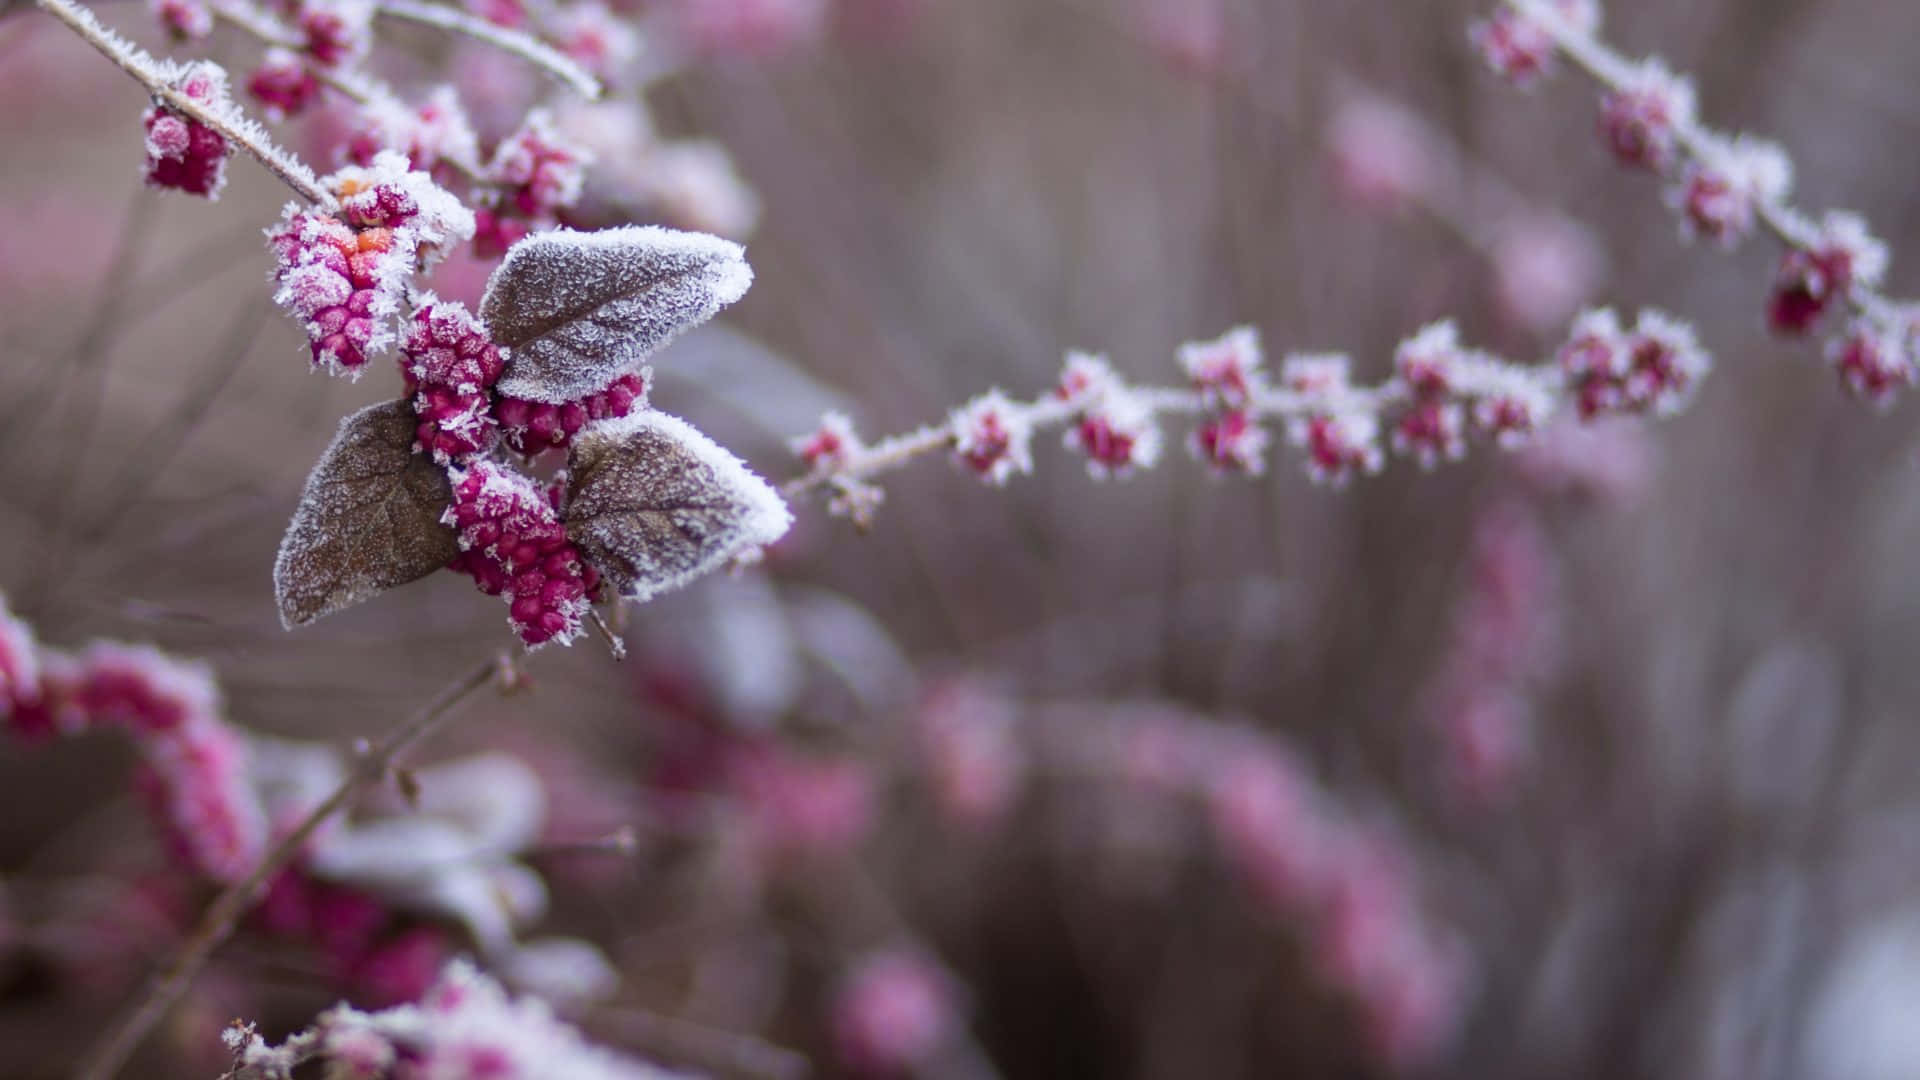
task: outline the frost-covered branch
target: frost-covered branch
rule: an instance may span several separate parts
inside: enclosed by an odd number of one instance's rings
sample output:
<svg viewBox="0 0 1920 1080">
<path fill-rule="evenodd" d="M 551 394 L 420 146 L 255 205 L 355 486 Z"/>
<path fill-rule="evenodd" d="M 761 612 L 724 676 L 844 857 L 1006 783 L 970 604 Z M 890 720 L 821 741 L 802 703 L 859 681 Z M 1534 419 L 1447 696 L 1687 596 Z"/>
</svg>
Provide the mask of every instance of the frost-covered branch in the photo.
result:
<svg viewBox="0 0 1920 1080">
<path fill-rule="evenodd" d="M 146 88 L 157 104 L 147 120 L 151 180 L 155 161 L 178 160 L 210 173 L 203 195 L 218 190 L 224 159 L 235 145 L 243 149 L 308 202 L 323 208 L 332 208 L 333 200 L 305 165 L 273 143 L 267 132 L 233 106 L 226 96 L 224 72 L 210 64 L 181 65 L 160 61 L 99 22 L 91 11 L 74 0 L 36 0 L 41 9 L 55 17 Z M 216 145 L 196 131 L 196 126 L 221 141 Z"/>
<path fill-rule="evenodd" d="M 1787 199 L 1792 177 L 1792 160 L 1781 146 L 1754 137 L 1719 133 L 1698 120 L 1695 87 L 1656 58 L 1632 61 L 1599 40 L 1600 9 L 1597 0 L 1501 0 L 1503 8 L 1472 28 L 1472 38 L 1494 70 L 1523 86 L 1550 71 L 1557 56 L 1569 59 L 1607 90 L 1601 104 L 1600 131 L 1622 165 L 1651 172 L 1668 183 L 1667 199 L 1681 216 L 1684 233 L 1733 245 L 1758 225 L 1772 234 L 1786 247 L 1768 304 L 1768 319 L 1776 333 L 1807 335 L 1837 301 L 1855 313 L 1844 332 L 1828 341 L 1827 356 L 1848 388 L 1879 403 L 1915 381 L 1920 308 L 1888 298 L 1881 290 L 1890 254 L 1856 213 L 1831 210 L 1817 219 L 1795 208 Z"/>
<path fill-rule="evenodd" d="M 1356 474 L 1378 472 L 1386 462 L 1382 442 L 1426 467 L 1463 457 L 1472 431 L 1509 446 L 1526 441 L 1562 406 L 1572 406 L 1582 418 L 1620 412 L 1668 414 L 1682 407 L 1711 364 L 1689 327 L 1655 311 L 1643 311 L 1630 331 L 1611 310 L 1582 314 L 1554 357 L 1527 367 L 1463 345 L 1451 321 L 1432 324 L 1398 345 L 1391 375 L 1371 387 L 1352 383 L 1349 358 L 1341 354 L 1293 354 L 1283 359 L 1276 384 L 1268 379 L 1258 335 L 1241 327 L 1214 341 L 1188 344 L 1179 353 L 1187 388 L 1128 386 L 1102 356 L 1070 353 L 1058 386 L 1033 401 L 1014 401 L 996 389 L 955 410 L 945 422 L 866 445 L 845 416 L 830 413 L 816 430 L 791 444 L 810 469 L 781 488 L 789 498 L 824 488 L 832 492 L 830 509 L 867 524 L 883 496 L 870 479 L 937 451 L 950 451 L 960 464 L 994 484 L 1032 470 L 1031 437 L 1038 431 L 1064 426 L 1066 445 L 1084 455 L 1095 477 L 1122 475 L 1157 463 L 1164 442 L 1156 420 L 1162 416 L 1195 416 L 1199 422 L 1186 441 L 1191 454 L 1223 473 L 1259 474 L 1271 439 L 1262 422 L 1284 420 L 1289 443 L 1305 451 L 1314 480 L 1340 487 Z"/>
<path fill-rule="evenodd" d="M 573 59 L 530 36 L 497 25 L 450 6 L 406 0 L 381 0 L 375 10 L 383 16 L 427 25 L 469 37 L 522 58 L 549 73 L 589 100 L 597 99 L 603 94 L 599 80 Z"/>
</svg>

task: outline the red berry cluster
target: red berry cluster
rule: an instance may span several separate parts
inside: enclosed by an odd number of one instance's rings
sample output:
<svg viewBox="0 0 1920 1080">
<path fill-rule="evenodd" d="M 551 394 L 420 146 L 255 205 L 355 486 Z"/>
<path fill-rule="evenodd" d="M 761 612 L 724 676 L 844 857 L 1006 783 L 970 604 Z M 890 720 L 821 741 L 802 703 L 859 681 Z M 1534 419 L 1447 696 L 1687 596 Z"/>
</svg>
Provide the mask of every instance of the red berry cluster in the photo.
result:
<svg viewBox="0 0 1920 1080">
<path fill-rule="evenodd" d="M 206 124 L 156 103 L 148 108 L 143 119 L 146 135 L 146 182 L 152 186 L 177 190 L 211 199 L 217 196 L 225 181 L 225 166 L 234 149 L 225 137 Z M 190 100 L 211 110 L 227 110 L 230 106 L 224 72 L 213 64 L 197 63 L 187 67 L 174 86 Z"/>
<path fill-rule="evenodd" d="M 494 398 L 492 418 L 499 426 L 508 445 L 517 452 L 530 457 L 550 449 L 564 448 L 588 422 L 623 417 L 647 404 L 647 372 L 641 371 L 621 376 L 605 388 L 581 400 L 557 404 L 504 396 Z"/>
<path fill-rule="evenodd" d="M 523 125 L 499 143 L 485 168 L 486 180 L 496 188 L 491 206 L 477 212 L 476 252 L 485 258 L 499 255 L 534 227 L 553 224 L 559 212 L 574 205 L 581 195 L 588 156 L 584 150 L 564 140 L 544 111 L 537 110 L 529 115 Z"/>
<path fill-rule="evenodd" d="M 402 343 L 402 371 L 419 420 L 415 447 L 444 466 L 490 449 L 498 434 L 491 411 L 491 389 L 504 371 L 504 359 L 481 325 L 462 304 L 429 299 L 414 310 L 410 331 Z"/>
<path fill-rule="evenodd" d="M 278 259 L 276 301 L 300 319 L 309 339 L 313 365 L 356 375 L 383 341 L 382 322 L 395 311 L 413 260 L 412 246 L 391 228 L 354 229 L 331 215 L 297 211 L 269 236 L 269 245 Z"/>
<path fill-rule="evenodd" d="M 1679 410 L 1710 366 L 1690 328 L 1654 311 L 1643 311 L 1631 333 L 1625 330 L 1611 310 L 1584 315 L 1559 355 L 1561 367 L 1571 381 L 1582 418 L 1617 412 L 1652 412 L 1664 415 Z"/>
<path fill-rule="evenodd" d="M 568 538 L 552 497 L 545 496 L 523 475 L 482 459 L 465 468 L 450 470 L 454 497 L 443 521 L 456 529 L 462 551 L 451 568 L 471 575 L 483 592 L 507 597 L 510 623 L 525 643 L 534 647 L 558 638 L 564 643 L 579 634 L 599 577 Z"/>
</svg>

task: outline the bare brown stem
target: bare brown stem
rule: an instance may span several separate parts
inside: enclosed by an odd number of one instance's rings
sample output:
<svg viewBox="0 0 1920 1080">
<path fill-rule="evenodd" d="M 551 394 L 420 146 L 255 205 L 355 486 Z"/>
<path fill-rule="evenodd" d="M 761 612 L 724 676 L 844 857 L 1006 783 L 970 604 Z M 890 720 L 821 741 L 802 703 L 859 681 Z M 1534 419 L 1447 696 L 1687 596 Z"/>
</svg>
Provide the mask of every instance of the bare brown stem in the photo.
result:
<svg viewBox="0 0 1920 1080">
<path fill-rule="evenodd" d="M 258 902 L 270 880 L 293 861 L 316 830 L 361 792 L 385 777 L 399 754 L 432 732 L 470 696 L 490 684 L 501 671 L 503 661 L 491 658 L 450 684 L 416 714 L 362 753 L 338 788 L 306 816 L 295 829 L 277 843 L 246 878 L 230 886 L 216 898 L 168 964 L 152 976 L 144 992 L 95 1045 L 75 1074 L 76 1080 L 113 1080 L 140 1043 L 184 994 L 216 949 L 234 933 L 240 919 Z"/>
</svg>

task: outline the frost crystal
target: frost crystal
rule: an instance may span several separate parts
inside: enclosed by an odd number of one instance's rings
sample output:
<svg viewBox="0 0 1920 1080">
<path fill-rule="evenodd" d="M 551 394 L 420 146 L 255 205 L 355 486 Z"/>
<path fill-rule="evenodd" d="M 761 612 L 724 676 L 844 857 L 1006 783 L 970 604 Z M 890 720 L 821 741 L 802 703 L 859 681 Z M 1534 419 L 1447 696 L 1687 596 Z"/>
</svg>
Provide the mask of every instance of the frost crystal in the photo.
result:
<svg viewBox="0 0 1920 1080">
<path fill-rule="evenodd" d="M 716 237 L 655 227 L 628 227 L 588 233 L 562 230 L 534 235 L 515 245 L 491 277 L 481 305 L 482 317 L 496 342 L 508 349 L 508 366 L 499 391 L 508 396 L 558 404 L 587 397 L 634 368 L 677 335 L 705 321 L 745 294 L 753 278 L 740 245 Z"/>
<path fill-rule="evenodd" d="M 591 425 L 574 440 L 568 471 L 570 487 L 564 516 L 569 537 L 585 551 L 591 563 L 627 597 L 643 601 L 684 584 L 736 558 L 779 540 L 791 525 L 791 514 L 777 492 L 740 460 L 684 421 L 659 411 L 648 410 Z"/>
</svg>

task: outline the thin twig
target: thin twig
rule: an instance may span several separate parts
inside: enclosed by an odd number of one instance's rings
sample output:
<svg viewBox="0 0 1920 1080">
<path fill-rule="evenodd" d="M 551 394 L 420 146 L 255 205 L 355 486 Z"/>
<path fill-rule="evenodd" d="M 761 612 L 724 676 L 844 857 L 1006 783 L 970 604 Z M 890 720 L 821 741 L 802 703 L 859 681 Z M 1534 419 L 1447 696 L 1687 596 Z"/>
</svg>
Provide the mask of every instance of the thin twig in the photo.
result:
<svg viewBox="0 0 1920 1080">
<path fill-rule="evenodd" d="M 399 754 L 432 732 L 470 696 L 490 684 L 501 670 L 501 660 L 491 659 L 463 675 L 406 722 L 366 750 L 332 794 L 309 813 L 292 832 L 282 838 L 246 878 L 226 889 L 215 899 L 171 961 L 152 977 L 145 992 L 96 1044 L 75 1074 L 76 1080 L 113 1080 L 144 1038 L 175 1005 L 214 952 L 233 933 L 239 921 L 262 896 L 269 881 L 299 856 L 309 838 L 360 791 L 385 777 Z"/>
<path fill-rule="evenodd" d="M 1559 50 L 1598 85 L 1617 92 L 1626 89 L 1634 79 L 1635 65 L 1592 34 L 1578 28 L 1542 0 L 1500 0 L 1504 4 L 1545 31 Z M 1819 230 L 1813 221 L 1782 198 L 1759 197 L 1754 202 L 1756 216 L 1763 226 L 1789 249 L 1810 252 L 1818 241 Z M 1716 136 L 1707 127 L 1695 120 L 1678 120 L 1673 124 L 1674 142 L 1693 162 L 1712 165 Z M 1890 317 L 1898 305 L 1880 292 L 1856 282 L 1844 292 L 1845 300 L 1862 314 L 1882 318 Z"/>
<path fill-rule="evenodd" d="M 375 9 L 380 15 L 420 23 L 467 36 L 515 55 L 543 69 L 588 100 L 597 100 L 603 93 L 599 80 L 577 62 L 531 36 L 499 26 L 450 6 L 406 0 L 381 0 Z"/>
<path fill-rule="evenodd" d="M 324 209 L 332 209 L 335 203 L 305 164 L 273 143 L 265 131 L 237 111 L 210 109 L 173 86 L 162 63 L 100 22 L 91 10 L 72 0 L 35 0 L 40 8 L 58 19 L 143 86 L 158 101 L 175 113 L 186 116 L 218 133 L 231 144 L 245 150 L 304 199 Z"/>
<path fill-rule="evenodd" d="M 826 486 L 841 489 L 859 485 L 874 476 L 897 469 L 927 455 L 956 445 L 955 419 L 944 423 L 928 426 L 853 450 L 838 462 L 822 462 L 818 467 L 783 484 L 779 490 L 783 497 L 794 498 Z M 1268 388 L 1255 392 L 1246 409 L 1249 419 L 1298 417 L 1318 413 L 1358 410 L 1373 412 L 1408 399 L 1406 386 L 1395 377 L 1371 388 L 1351 388 L 1339 393 L 1306 393 Z M 1086 409 L 1085 403 L 1048 395 L 1031 402 L 1014 402 L 1009 405 L 1034 432 L 1055 427 L 1079 417 Z M 1153 415 L 1201 415 L 1208 409 L 1200 392 L 1175 388 L 1129 388 L 1129 392 Z M 1558 371 L 1537 367 L 1548 388 L 1557 388 Z"/>
</svg>

